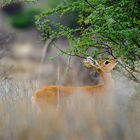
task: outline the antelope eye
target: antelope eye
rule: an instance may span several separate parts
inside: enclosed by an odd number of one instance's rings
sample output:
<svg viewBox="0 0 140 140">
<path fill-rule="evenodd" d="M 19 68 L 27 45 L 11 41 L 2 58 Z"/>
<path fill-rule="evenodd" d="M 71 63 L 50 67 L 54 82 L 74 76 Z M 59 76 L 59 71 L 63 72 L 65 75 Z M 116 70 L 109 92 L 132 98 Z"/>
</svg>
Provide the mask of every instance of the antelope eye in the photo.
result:
<svg viewBox="0 0 140 140">
<path fill-rule="evenodd" d="M 106 65 L 110 63 L 110 61 L 105 61 L 105 63 Z"/>
</svg>

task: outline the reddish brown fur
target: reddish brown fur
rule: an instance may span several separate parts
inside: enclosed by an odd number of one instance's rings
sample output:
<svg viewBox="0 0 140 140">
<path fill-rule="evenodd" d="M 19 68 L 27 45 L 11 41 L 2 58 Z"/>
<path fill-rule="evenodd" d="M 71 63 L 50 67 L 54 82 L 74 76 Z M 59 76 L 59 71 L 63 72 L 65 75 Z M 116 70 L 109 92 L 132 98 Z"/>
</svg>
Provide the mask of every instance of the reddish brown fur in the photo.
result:
<svg viewBox="0 0 140 140">
<path fill-rule="evenodd" d="M 101 94 L 105 93 L 106 92 L 112 92 L 113 86 L 114 88 L 114 83 L 112 79 L 110 71 L 115 67 L 116 63 L 117 62 L 113 59 L 109 59 L 110 63 L 108 66 L 103 63 L 106 62 L 102 60 L 98 62 L 99 66 L 99 67 L 92 65 L 88 62 L 84 62 L 87 68 L 88 67 L 96 67 L 96 68 L 98 72 L 102 78 L 104 82 L 105 83 L 93 86 L 84 86 L 80 87 L 66 86 L 53 86 L 55 85 L 50 86 L 46 86 L 33 94 L 33 97 L 36 101 L 41 99 L 42 100 L 46 101 L 51 104 L 57 102 L 58 97 L 59 95 L 59 98 L 65 97 L 64 98 L 76 93 L 78 93 L 88 95 L 93 95 L 96 99 L 100 98 Z"/>
</svg>

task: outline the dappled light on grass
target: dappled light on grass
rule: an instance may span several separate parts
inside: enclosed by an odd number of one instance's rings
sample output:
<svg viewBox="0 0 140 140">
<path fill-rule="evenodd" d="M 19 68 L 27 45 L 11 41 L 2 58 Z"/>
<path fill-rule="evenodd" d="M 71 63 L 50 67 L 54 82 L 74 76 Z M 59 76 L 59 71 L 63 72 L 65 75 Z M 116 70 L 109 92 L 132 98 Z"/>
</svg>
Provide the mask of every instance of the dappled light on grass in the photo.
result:
<svg viewBox="0 0 140 140">
<path fill-rule="evenodd" d="M 68 98 L 67 101 L 60 99 L 59 105 L 52 107 L 45 103 L 43 107 L 43 111 L 39 110 L 37 106 L 31 102 L 31 95 L 38 87 L 35 86 L 35 81 L 31 82 L 23 81 L 25 82 L 6 81 L 2 81 L 0 89 L 0 139 L 7 140 L 53 140 L 88 140 L 92 139 L 99 140 L 119 140 L 117 139 L 126 140 L 139 139 L 139 132 L 140 126 L 136 123 L 139 123 L 138 119 L 139 117 L 138 113 L 135 109 L 131 110 L 127 109 L 128 104 L 128 100 L 123 103 L 123 101 L 113 101 L 113 103 L 109 108 L 103 103 L 97 106 L 95 99 L 90 97 L 86 97 L 79 93 Z M 117 93 L 121 91 L 123 95 L 123 89 L 117 91 Z M 116 93 L 116 97 L 121 95 Z M 137 108 L 138 104 L 134 107 Z M 105 102 L 109 102 L 109 100 Z M 133 116 L 133 112 L 135 115 Z"/>
</svg>

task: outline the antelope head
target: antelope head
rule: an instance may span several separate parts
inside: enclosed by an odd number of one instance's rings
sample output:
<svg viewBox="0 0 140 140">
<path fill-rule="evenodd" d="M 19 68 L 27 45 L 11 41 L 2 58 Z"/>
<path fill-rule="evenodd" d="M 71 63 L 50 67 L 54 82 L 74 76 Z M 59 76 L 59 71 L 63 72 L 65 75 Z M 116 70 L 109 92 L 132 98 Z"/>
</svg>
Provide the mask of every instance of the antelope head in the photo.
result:
<svg viewBox="0 0 140 140">
<path fill-rule="evenodd" d="M 89 56 L 89 57 L 86 58 L 88 59 L 83 60 L 83 63 L 85 67 L 90 68 L 96 68 L 96 69 L 98 72 L 101 71 L 105 73 L 109 73 L 116 65 L 117 64 L 116 59 L 112 58 L 111 58 L 104 60 L 100 60 L 96 61 L 98 60 L 93 60 L 93 58 Z"/>
</svg>

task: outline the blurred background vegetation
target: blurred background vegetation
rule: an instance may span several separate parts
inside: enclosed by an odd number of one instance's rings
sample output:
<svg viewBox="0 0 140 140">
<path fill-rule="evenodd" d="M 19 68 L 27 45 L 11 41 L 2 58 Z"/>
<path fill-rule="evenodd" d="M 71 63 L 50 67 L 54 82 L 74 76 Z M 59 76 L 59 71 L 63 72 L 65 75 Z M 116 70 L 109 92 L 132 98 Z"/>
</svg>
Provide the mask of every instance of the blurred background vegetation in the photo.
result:
<svg viewBox="0 0 140 140">
<path fill-rule="evenodd" d="M 59 140 L 71 139 L 75 140 L 80 139 L 110 140 L 123 139 L 125 140 L 140 139 L 139 129 L 140 130 L 139 120 L 140 114 L 139 106 L 140 107 L 139 85 L 140 73 L 139 67 L 140 63 L 140 14 L 140 4 L 139 0 L 101 0 L 22 0 L 22 2 L 17 0 L 2 0 L 0 3 L 0 85 L 0 139 L 4 139 L 9 140 L 14 139 L 55 139 Z M 31 96 L 34 91 L 45 84 L 74 85 L 92 85 L 98 83 L 98 75 L 95 71 L 84 68 L 81 61 L 89 55 L 96 59 L 104 58 L 112 56 L 118 59 L 117 71 L 113 71 L 113 77 L 116 83 L 114 116 L 113 121 L 105 105 L 98 109 L 94 106 L 94 102 L 89 103 L 89 99 L 85 100 L 81 97 L 76 97 L 72 98 L 74 106 L 63 106 L 64 112 L 60 114 L 54 110 L 48 110 L 47 114 L 39 114 L 31 106 Z"/>
<path fill-rule="evenodd" d="M 40 32 L 37 31 L 38 25 L 35 24 L 37 20 L 36 17 L 45 11 L 55 8 L 60 4 L 61 4 L 62 0 L 56 1 L 58 2 L 52 1 L 40 0 L 42 1 L 30 1 L 26 2 L 7 1 L 3 2 L 3 6 L 1 9 L 1 31 L 6 33 L 2 35 L 4 36 L 8 34 L 9 41 L 5 41 L 5 48 L 9 47 L 9 52 L 8 57 L 5 58 L 8 63 L 7 65 L 10 65 L 11 69 L 10 76 L 14 77 L 18 75 L 19 78 L 26 78 L 36 79 L 38 77 L 42 78 L 41 83 L 43 80 L 45 84 L 47 82 L 53 84 L 57 76 L 55 74 L 53 78 L 48 78 L 48 76 L 51 76 L 49 68 L 56 67 L 60 65 L 61 69 L 65 73 L 64 77 L 67 77 L 61 79 L 63 84 L 73 84 L 77 82 L 74 78 L 70 78 L 74 80 L 67 82 L 69 75 L 68 70 L 72 71 L 71 66 L 69 66 L 74 64 L 68 60 L 72 59 L 78 63 L 77 70 L 81 68 L 82 64 L 81 62 L 81 58 L 77 58 L 75 57 L 71 58 L 70 56 L 64 56 L 63 58 L 61 51 L 59 51 L 58 46 L 62 49 L 66 49 L 70 45 L 66 37 L 62 38 L 56 39 L 57 45 L 54 45 L 54 42 L 47 46 L 47 49 L 45 50 L 46 44 L 45 46 L 45 41 L 40 41 L 42 40 Z M 57 13 L 52 15 L 47 18 L 57 23 L 58 22 L 68 27 L 75 29 L 79 26 L 77 22 L 78 16 L 76 11 L 72 11 L 60 17 Z M 88 84 L 92 84 L 93 80 L 96 84 L 97 79 L 93 77 L 98 74 L 92 73 L 93 76 L 89 78 L 91 80 L 85 79 Z M 88 73 L 80 76 L 79 75 L 79 79 L 82 85 L 85 75 L 89 75 L 87 70 L 83 69 Z M 53 58 L 60 58 L 53 61 L 54 62 L 49 61 Z M 53 68 L 53 72 L 57 73 L 55 72 L 57 68 Z M 48 75 L 46 70 L 46 66 L 48 67 Z M 45 81 L 46 77 L 51 80 Z M 48 31 L 47 29 L 44 29 L 44 33 Z M 57 31 L 57 28 L 54 27 L 54 30 Z M 43 65 L 46 63 L 50 63 L 48 65 Z M 65 71 L 64 67 L 67 67 Z M 45 52 L 45 57 L 43 56 Z M 18 65 L 17 58 L 19 62 Z M 77 73 L 76 71 L 74 75 Z M 25 60 L 25 65 L 24 63 Z M 40 65 L 41 62 L 41 67 Z"/>
<path fill-rule="evenodd" d="M 41 13 L 41 14 L 36 17 L 36 23 L 38 29 L 41 33 L 43 40 L 47 40 L 49 38 L 56 38 L 65 37 L 69 40 L 71 44 L 67 50 L 61 52 L 65 54 L 73 55 L 81 57 L 86 57 L 90 55 L 94 58 L 105 58 L 110 56 L 121 59 L 121 61 L 118 60 L 119 64 L 129 73 L 132 79 L 139 83 L 139 80 L 132 74 L 139 71 L 136 70 L 139 64 L 140 54 L 140 46 L 139 42 L 140 42 L 139 38 L 140 34 L 140 20 L 139 13 L 140 4 L 138 0 L 129 1 L 131 0 L 123 1 L 124 0 L 116 1 L 110 1 L 106 0 L 102 1 L 87 0 L 67 1 L 62 2 L 56 7 Z M 75 13 L 77 16 L 76 20 L 73 19 L 73 25 L 75 26 L 66 25 L 61 22 L 66 16 L 72 12 Z M 55 19 L 49 18 L 59 14 L 59 21 L 53 20 Z"/>
<path fill-rule="evenodd" d="M 111 56 L 118 59 L 119 66 L 126 72 L 128 72 L 128 76 L 136 82 L 140 83 L 139 79 L 136 78 L 139 71 L 137 68 L 139 66 L 140 52 L 140 41 L 138 36 L 140 36 L 140 21 L 139 12 L 140 4 L 138 0 L 129 1 L 131 0 L 124 1 L 120 1 L 116 2 L 114 1 L 108 2 L 108 0 L 103 1 L 83 0 L 82 1 L 76 0 L 77 1 L 70 0 L 62 1 L 64 0 L 52 1 L 44 1 L 46 0 L 36 1 L 37 0 L 25 1 L 27 3 L 12 1 L 4 1 L 2 5 L 6 5 L 1 9 L 6 16 L 8 24 L 16 29 L 21 29 L 25 30 L 34 29 L 38 29 L 40 34 L 43 41 L 47 41 L 48 39 L 52 39 L 54 45 L 56 40 L 65 39 L 69 44 L 67 48 L 63 49 L 56 45 L 62 56 L 63 54 L 68 55 L 77 56 L 81 58 L 84 58 L 90 55 L 96 59 L 105 58 Z"/>
</svg>

